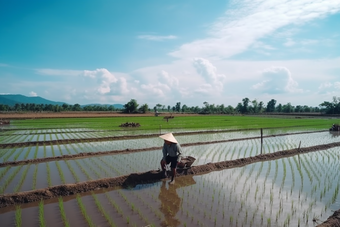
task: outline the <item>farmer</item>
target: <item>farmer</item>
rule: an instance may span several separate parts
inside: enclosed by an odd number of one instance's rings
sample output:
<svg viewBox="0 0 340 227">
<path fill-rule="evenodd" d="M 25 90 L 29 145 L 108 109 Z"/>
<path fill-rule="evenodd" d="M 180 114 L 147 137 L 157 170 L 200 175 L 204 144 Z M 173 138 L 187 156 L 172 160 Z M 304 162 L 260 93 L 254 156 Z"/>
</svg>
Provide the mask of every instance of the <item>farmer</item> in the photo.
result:
<svg viewBox="0 0 340 227">
<path fill-rule="evenodd" d="M 182 150 L 179 144 L 175 138 L 172 134 L 173 133 L 170 133 L 162 135 L 161 134 L 160 138 L 164 139 L 164 143 L 162 151 L 163 153 L 163 157 L 160 163 L 162 168 L 163 173 L 165 178 L 167 177 L 167 174 L 165 166 L 171 163 L 171 167 L 172 177 L 170 183 L 173 184 L 176 173 L 176 169 L 177 165 L 180 161 L 181 160 Z"/>
</svg>

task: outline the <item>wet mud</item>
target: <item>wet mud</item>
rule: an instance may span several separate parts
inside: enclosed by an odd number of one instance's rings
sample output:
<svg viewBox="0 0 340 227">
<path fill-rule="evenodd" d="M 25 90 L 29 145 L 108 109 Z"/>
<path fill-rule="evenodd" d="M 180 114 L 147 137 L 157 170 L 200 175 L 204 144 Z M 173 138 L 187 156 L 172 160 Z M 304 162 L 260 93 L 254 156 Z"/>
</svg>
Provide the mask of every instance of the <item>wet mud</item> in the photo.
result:
<svg viewBox="0 0 340 227">
<path fill-rule="evenodd" d="M 157 149 L 161 149 L 161 147 L 148 147 L 150 148 L 130 149 L 126 149 L 109 151 L 87 152 L 75 154 L 50 157 L 31 159 L 16 161 L 12 161 L 0 163 L 0 167 L 13 166 L 28 164 L 39 163 L 61 160 L 66 160 L 78 158 L 83 158 L 113 154 L 121 154 L 146 151 Z M 142 135 L 132 136 L 112 137 L 109 140 L 108 137 L 100 138 L 92 138 L 79 140 L 79 139 L 60 140 L 56 140 L 50 141 L 49 145 L 90 142 L 95 142 L 113 140 L 135 139 L 156 137 L 160 135 L 155 134 L 153 135 Z M 212 144 L 239 141 L 254 139 L 260 139 L 260 136 L 253 137 L 241 138 L 224 140 L 204 142 L 197 142 L 193 143 L 181 144 L 182 148 L 183 147 Z M 29 146 L 36 145 L 43 146 L 45 142 L 39 141 L 35 142 L 16 143 L 6 144 L 0 144 L 0 148 L 4 147 L 8 148 L 22 146 Z M 287 133 L 271 135 L 263 136 L 263 138 L 292 135 L 325 132 L 325 129 L 320 131 L 302 132 L 291 133 Z M 191 132 L 187 133 L 177 133 L 174 135 L 183 135 L 200 134 L 197 132 Z M 208 132 L 201 132 L 200 133 L 205 134 Z M 217 133 L 216 131 L 209 133 Z"/>
<path fill-rule="evenodd" d="M 336 211 L 326 220 L 326 221 L 316 226 L 317 227 L 340 227 L 340 209 Z"/>
<path fill-rule="evenodd" d="M 98 190 L 102 188 L 121 187 L 129 188 L 130 187 L 134 187 L 139 184 L 152 183 L 156 182 L 162 179 L 162 173 L 158 170 L 151 170 L 151 171 L 140 173 L 130 173 L 132 174 L 117 177 L 100 179 L 72 184 L 67 184 L 55 186 L 47 188 L 29 191 L 9 194 L 0 195 L 0 208 L 17 204 L 29 203 L 42 200 L 45 200 L 62 196 L 66 196 L 92 191 Z M 183 175 L 199 175 L 220 170 L 239 167 L 258 162 L 278 159 L 292 156 L 304 153 L 312 152 L 329 149 L 331 148 L 340 146 L 340 142 L 335 143 L 320 145 L 309 147 L 280 151 L 272 153 L 258 155 L 253 157 L 243 158 L 235 160 L 225 161 L 197 166 L 193 166 L 187 170 L 179 171 L 178 170 L 177 177 Z"/>
</svg>

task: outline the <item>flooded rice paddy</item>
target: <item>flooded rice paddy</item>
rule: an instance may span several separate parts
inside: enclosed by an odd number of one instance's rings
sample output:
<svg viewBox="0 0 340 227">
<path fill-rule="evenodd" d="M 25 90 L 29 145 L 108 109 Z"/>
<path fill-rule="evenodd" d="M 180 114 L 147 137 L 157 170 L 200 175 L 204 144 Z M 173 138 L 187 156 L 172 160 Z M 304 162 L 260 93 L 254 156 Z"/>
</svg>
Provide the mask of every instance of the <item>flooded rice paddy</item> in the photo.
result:
<svg viewBox="0 0 340 227">
<path fill-rule="evenodd" d="M 324 221 L 336 210 L 340 208 L 339 183 L 338 173 L 340 169 L 340 148 L 333 148 L 284 158 L 254 163 L 241 167 L 212 172 L 208 174 L 178 177 L 174 185 L 165 180 L 150 184 L 144 184 L 131 188 L 122 188 L 100 189 L 90 192 L 31 203 L 26 203 L 0 208 L 0 220 L 4 226 L 87 226 L 260 226 L 313 226 Z M 161 156 L 162 141 L 158 137 L 97 142 L 61 144 L 51 145 L 48 141 L 75 138 L 102 138 L 114 132 L 93 131 L 82 129 L 77 130 L 52 129 L 48 130 L 34 130 L 6 131 L 2 132 L 0 143 L 4 144 L 22 141 L 46 141 L 45 146 L 15 147 L 0 149 L 0 162 L 15 161 L 89 152 L 142 148 L 147 149 L 141 152 L 81 158 L 15 166 L 0 167 L 0 194 L 23 192 L 52 186 L 120 176 L 135 173 L 158 169 Z M 182 145 L 185 155 L 197 157 L 195 165 L 199 165 L 254 156 L 261 154 L 260 139 L 251 139 L 259 136 L 259 131 L 228 132 L 205 133 L 175 136 Z M 339 142 L 339 135 L 327 132 L 318 132 L 314 133 L 297 134 L 264 138 L 263 153 L 269 153 L 296 148 L 299 146 L 304 147 Z M 272 135 L 296 131 L 295 130 L 264 131 L 264 135 Z M 210 142 L 215 140 L 216 143 L 195 146 L 195 142 Z M 245 139 L 239 141 L 217 142 L 237 138 Z"/>
</svg>

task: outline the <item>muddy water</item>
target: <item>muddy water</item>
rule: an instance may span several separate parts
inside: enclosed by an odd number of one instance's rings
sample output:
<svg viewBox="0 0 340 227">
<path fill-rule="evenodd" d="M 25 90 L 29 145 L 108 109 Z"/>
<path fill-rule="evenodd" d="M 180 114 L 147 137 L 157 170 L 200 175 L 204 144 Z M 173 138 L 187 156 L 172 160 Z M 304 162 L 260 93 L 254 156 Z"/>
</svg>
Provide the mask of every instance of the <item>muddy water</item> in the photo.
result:
<svg viewBox="0 0 340 227">
<path fill-rule="evenodd" d="M 4 192 L 6 195 L 6 193 L 10 193 L 14 192 L 14 190 L 19 184 L 21 177 L 26 169 L 27 166 L 18 166 L 21 167 L 20 171 L 18 172 L 7 187 Z"/>
<path fill-rule="evenodd" d="M 19 153 L 21 154 L 23 149 L 21 148 L 17 148 L 13 154 L 6 160 L 9 161 L 14 161 L 14 160 Z"/>
<path fill-rule="evenodd" d="M 29 168 L 25 179 L 21 188 L 20 191 L 27 191 L 32 190 L 33 178 L 34 173 L 36 166 L 35 164 L 31 164 Z"/>
<path fill-rule="evenodd" d="M 59 164 L 63 172 L 66 183 L 75 183 L 76 181 L 73 176 L 66 163 L 64 162 L 66 161 L 58 161 Z"/>
<path fill-rule="evenodd" d="M 61 154 L 57 145 L 51 145 L 51 147 L 53 147 L 54 152 L 54 156 L 61 156 Z"/>
<path fill-rule="evenodd" d="M 97 226 L 109 226 L 109 224 L 98 209 L 92 196 L 93 195 L 89 195 L 81 198 L 87 213 L 90 218 L 96 227 Z"/>
<path fill-rule="evenodd" d="M 29 148 L 30 147 L 23 147 L 25 148 L 21 150 L 21 154 L 18 156 L 17 160 L 24 160 L 24 156 L 25 157 L 27 152 Z M 8 161 L 10 161 L 9 159 Z"/>
<path fill-rule="evenodd" d="M 79 160 L 72 160 L 68 161 L 70 165 L 74 170 L 75 173 L 78 177 L 80 182 L 82 182 L 90 179 L 87 178 L 87 177 L 81 170 L 76 163 Z"/>
<path fill-rule="evenodd" d="M 22 209 L 22 220 L 23 226 L 39 226 L 39 210 L 38 206 L 34 206 L 36 207 L 25 208 L 27 209 Z"/>
<path fill-rule="evenodd" d="M 118 226 L 125 226 L 126 224 L 126 218 L 125 220 L 123 214 L 120 214 L 117 210 L 109 201 L 106 195 L 107 193 L 102 193 L 96 195 L 98 199 L 102 205 L 104 209 L 112 220 L 115 225 Z M 141 226 L 143 225 L 139 225 L 137 226 Z"/>
<path fill-rule="evenodd" d="M 52 203 L 50 204 L 44 204 L 44 218 L 46 222 L 46 226 L 51 227 L 58 227 L 63 226 L 63 223 L 61 218 L 60 211 L 58 204 L 59 203 Z"/>
<path fill-rule="evenodd" d="M 70 226 L 88 226 L 84 217 L 82 216 L 81 211 L 75 199 L 73 199 L 71 200 L 66 202 L 65 200 L 64 203 L 63 203 L 66 215 L 66 217 L 69 222 Z"/>
<path fill-rule="evenodd" d="M 15 226 L 15 211 L 10 211 L 12 212 L 8 212 L 1 214 L 0 212 L 0 216 L 1 226 Z"/>
<path fill-rule="evenodd" d="M 44 188 L 48 187 L 47 178 L 47 176 L 46 163 L 41 163 L 37 165 L 38 167 L 37 176 L 37 180 L 36 189 L 43 188 Z"/>
<path fill-rule="evenodd" d="M 56 185 L 61 185 L 62 183 L 60 175 L 58 169 L 56 165 L 56 162 L 49 162 L 50 173 L 51 177 L 51 181 L 53 186 Z"/>
</svg>

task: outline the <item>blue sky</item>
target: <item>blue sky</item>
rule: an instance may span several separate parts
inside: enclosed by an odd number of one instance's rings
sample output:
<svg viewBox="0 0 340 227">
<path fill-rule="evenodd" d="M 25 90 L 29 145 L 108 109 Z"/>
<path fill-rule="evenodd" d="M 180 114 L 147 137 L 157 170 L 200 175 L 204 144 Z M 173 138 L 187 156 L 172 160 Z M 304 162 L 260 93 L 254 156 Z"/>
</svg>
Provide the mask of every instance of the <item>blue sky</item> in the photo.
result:
<svg viewBox="0 0 340 227">
<path fill-rule="evenodd" d="M 39 96 L 55 101 L 61 101 L 71 104 L 84 104 L 97 103 L 108 104 L 125 103 L 135 98 L 139 104 L 147 103 L 151 108 L 158 104 L 174 106 L 178 102 L 191 106 L 203 106 L 203 102 L 236 106 L 245 97 L 266 103 L 272 99 L 276 99 L 278 103 L 284 104 L 317 106 L 324 101 L 331 101 L 333 96 L 340 96 L 340 0 L 249 0 L 213 1 L 181 0 L 163 1 L 156 0 L 96 1 L 36 1 L 0 0 L 0 94 L 22 94 L 28 96 Z"/>
</svg>

